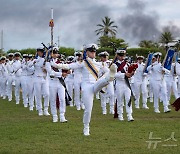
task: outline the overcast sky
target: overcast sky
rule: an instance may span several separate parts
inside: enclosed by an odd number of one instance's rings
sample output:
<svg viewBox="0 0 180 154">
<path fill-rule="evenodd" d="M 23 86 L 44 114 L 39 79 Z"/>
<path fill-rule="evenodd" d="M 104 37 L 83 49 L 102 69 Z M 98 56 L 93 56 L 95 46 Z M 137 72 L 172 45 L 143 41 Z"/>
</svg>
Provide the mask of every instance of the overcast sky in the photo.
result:
<svg viewBox="0 0 180 154">
<path fill-rule="evenodd" d="M 54 21 L 55 25 L 54 30 L 54 42 L 57 42 L 59 35 L 60 39 L 60 46 L 72 47 L 76 49 L 82 49 L 83 44 L 95 42 L 96 44 L 98 38 L 95 33 L 96 27 L 103 17 L 108 16 L 113 20 L 118 27 L 118 31 L 117 36 L 123 38 L 131 46 L 136 46 L 140 40 L 146 39 L 157 40 L 162 30 L 165 26 L 169 26 L 176 38 L 180 36 L 180 12 L 179 8 L 180 4 L 180 0 L 0 0 L 0 30 L 3 30 L 4 34 L 4 41 L 3 45 L 5 50 L 12 49 L 35 48 L 39 47 L 41 42 L 47 43 L 50 42 L 50 34 L 49 21 L 51 16 L 50 13 L 52 7 L 54 10 Z"/>
</svg>

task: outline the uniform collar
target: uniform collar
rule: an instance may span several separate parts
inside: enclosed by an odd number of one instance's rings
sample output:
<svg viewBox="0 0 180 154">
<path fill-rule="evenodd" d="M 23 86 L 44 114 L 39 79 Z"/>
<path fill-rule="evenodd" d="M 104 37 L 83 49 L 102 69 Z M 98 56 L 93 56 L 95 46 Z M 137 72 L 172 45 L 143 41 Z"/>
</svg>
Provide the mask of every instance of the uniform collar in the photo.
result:
<svg viewBox="0 0 180 154">
<path fill-rule="evenodd" d="M 121 60 L 116 61 L 119 63 L 121 63 L 125 60 L 119 61 Z"/>
</svg>

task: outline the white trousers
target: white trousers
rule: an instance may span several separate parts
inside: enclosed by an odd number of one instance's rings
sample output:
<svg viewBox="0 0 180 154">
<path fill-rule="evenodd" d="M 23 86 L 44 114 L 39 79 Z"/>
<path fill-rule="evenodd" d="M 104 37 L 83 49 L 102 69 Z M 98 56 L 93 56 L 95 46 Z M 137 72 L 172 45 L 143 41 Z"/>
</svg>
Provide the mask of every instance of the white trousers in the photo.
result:
<svg viewBox="0 0 180 154">
<path fill-rule="evenodd" d="M 109 83 L 106 88 L 105 93 L 101 93 L 100 91 L 100 97 L 102 110 L 105 111 L 106 109 L 106 105 L 109 99 L 110 111 L 110 112 L 114 111 L 114 103 L 115 99 L 114 92 L 114 86 L 112 81 L 110 82 Z"/>
<path fill-rule="evenodd" d="M 70 106 L 73 106 L 73 88 L 74 84 L 73 81 L 65 81 L 67 89 L 67 90 L 69 94 L 72 99 L 72 101 L 70 101 Z"/>
<path fill-rule="evenodd" d="M 163 82 L 165 81 L 159 80 L 154 80 L 151 82 L 152 86 L 153 93 L 154 99 L 154 107 L 155 109 L 159 109 L 159 100 L 160 96 L 162 96 L 163 102 L 164 107 L 167 107 L 168 106 L 167 97 L 167 89 L 165 84 Z"/>
<path fill-rule="evenodd" d="M 37 109 L 40 113 L 42 110 L 42 95 L 44 99 L 44 111 L 48 111 L 49 103 L 49 85 L 47 80 L 43 77 L 34 77 L 34 83 L 35 97 L 37 108 Z"/>
<path fill-rule="evenodd" d="M 27 82 L 29 82 L 27 76 L 21 76 L 21 84 L 22 92 L 23 104 L 26 105 L 28 104 L 28 89 Z"/>
<path fill-rule="evenodd" d="M 116 91 L 117 105 L 118 112 L 119 116 L 122 116 L 123 112 L 124 100 L 125 97 L 125 105 L 127 116 L 132 114 L 132 103 L 130 107 L 128 105 L 131 95 L 131 91 L 127 85 L 124 80 L 122 81 L 117 81 L 115 87 L 116 87 Z"/>
<path fill-rule="evenodd" d="M 152 85 L 152 80 L 153 79 L 149 80 L 149 84 L 148 87 L 150 100 L 153 100 L 153 92 L 152 88 L 153 90 Z"/>
<path fill-rule="evenodd" d="M 27 77 L 27 82 L 28 80 L 27 85 L 28 89 L 27 87 L 27 92 L 29 104 L 29 105 L 32 109 L 34 106 L 34 76 L 32 75 L 28 76 Z"/>
<path fill-rule="evenodd" d="M 7 96 L 7 77 L 1 77 L 0 85 L 1 87 L 0 86 L 1 90 L 1 96 Z"/>
<path fill-rule="evenodd" d="M 113 110 L 114 110 L 115 99 L 114 88 L 114 84 L 112 80 L 107 86 L 107 89 L 106 93 L 107 91 L 107 96 L 109 99 L 110 111 Z"/>
<path fill-rule="evenodd" d="M 20 99 L 20 95 L 21 81 L 21 77 L 19 76 L 15 76 L 15 95 L 16 103 L 19 103 Z"/>
<path fill-rule="evenodd" d="M 49 87 L 49 91 L 50 95 L 49 97 L 51 110 L 51 114 L 54 116 L 57 116 L 57 111 L 56 102 L 57 94 L 58 94 L 60 105 L 59 104 L 60 119 L 62 115 L 63 117 L 66 111 L 65 95 L 65 89 L 59 81 L 50 81 Z"/>
<path fill-rule="evenodd" d="M 93 105 L 94 95 L 95 94 L 99 91 L 105 86 L 108 85 L 109 81 L 105 78 L 102 78 L 98 80 L 94 83 L 89 83 L 83 82 L 82 85 L 82 99 L 84 103 L 85 107 L 84 113 L 83 120 L 84 125 L 89 125 L 91 118 L 91 114 Z"/>
<path fill-rule="evenodd" d="M 74 82 L 74 101 L 77 108 L 80 108 L 81 104 L 82 106 L 81 95 L 81 82 Z"/>
<path fill-rule="evenodd" d="M 169 102 L 171 97 L 171 93 L 173 90 L 173 93 L 176 99 L 179 97 L 178 94 L 177 84 L 175 80 L 171 79 L 170 81 L 169 78 L 165 78 L 167 89 L 167 97 Z"/>
<path fill-rule="evenodd" d="M 12 99 L 12 83 L 14 82 L 15 78 L 13 75 L 9 75 L 7 79 L 7 93 L 8 99 Z"/>
<path fill-rule="evenodd" d="M 133 93 L 135 97 L 135 104 L 138 108 L 139 107 L 139 103 L 141 92 L 142 94 L 142 101 L 144 106 L 148 105 L 147 104 L 147 96 L 148 94 L 147 89 L 147 85 L 146 81 L 140 82 L 142 81 L 134 81 L 134 83 L 132 85 Z"/>
</svg>

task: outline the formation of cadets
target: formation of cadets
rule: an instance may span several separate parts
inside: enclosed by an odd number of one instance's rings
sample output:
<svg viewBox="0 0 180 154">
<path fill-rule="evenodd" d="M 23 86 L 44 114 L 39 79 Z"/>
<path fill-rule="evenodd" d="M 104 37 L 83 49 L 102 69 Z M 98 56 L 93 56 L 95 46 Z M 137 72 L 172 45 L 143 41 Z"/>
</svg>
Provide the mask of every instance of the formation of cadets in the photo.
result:
<svg viewBox="0 0 180 154">
<path fill-rule="evenodd" d="M 151 65 L 147 67 L 148 73 L 145 73 L 145 58 L 142 56 L 138 56 L 135 64 L 136 68 L 131 71 L 128 70 L 131 65 L 126 59 L 126 50 L 116 50 L 116 61 L 109 60 L 109 54 L 105 51 L 98 54 L 100 61 L 95 59 L 96 56 L 97 44 L 88 44 L 85 48 L 85 53 L 78 51 L 74 53 L 74 56 L 70 56 L 65 60 L 60 56 L 58 47 L 54 47 L 50 51 L 50 59 L 47 60 L 44 56 L 44 48 L 38 48 L 36 57 L 31 54 L 23 54 L 23 59 L 19 52 L 7 54 L 7 58 L 3 56 L 0 59 L 0 96 L 4 99 L 12 100 L 13 86 L 14 90 L 16 104 L 20 104 L 20 91 L 22 91 L 22 97 L 24 108 L 28 107 L 30 111 L 37 110 L 39 116 L 49 116 L 51 113 L 53 122 L 68 122 L 65 116 L 66 110 L 66 106 L 74 107 L 78 110 L 84 110 L 83 122 L 84 126 L 83 132 L 87 137 L 89 134 L 90 123 L 94 97 L 100 98 L 102 110 L 102 114 L 115 114 L 115 103 L 117 106 L 118 120 L 123 121 L 126 116 L 128 121 L 134 121 L 132 114 L 132 105 L 130 101 L 133 94 L 135 98 L 135 108 L 149 109 L 147 102 L 148 97 L 154 104 L 154 113 L 160 113 L 159 106 L 159 100 L 163 102 L 164 110 L 163 112 L 170 112 L 169 105 L 170 105 L 171 91 L 177 100 L 180 96 L 180 58 L 174 63 L 172 65 L 171 71 L 164 68 L 161 63 L 161 53 L 154 53 L 153 56 Z M 142 101 L 140 101 L 140 97 L 142 94 Z M 107 105 L 109 105 L 108 110 L 107 112 Z"/>
</svg>

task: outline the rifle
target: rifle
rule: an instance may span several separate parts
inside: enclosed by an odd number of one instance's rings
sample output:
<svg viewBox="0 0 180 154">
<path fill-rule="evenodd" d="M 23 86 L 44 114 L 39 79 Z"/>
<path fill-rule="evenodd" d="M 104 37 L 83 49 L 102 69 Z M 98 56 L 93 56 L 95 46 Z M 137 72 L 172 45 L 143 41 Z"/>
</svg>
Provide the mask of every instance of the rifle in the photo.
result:
<svg viewBox="0 0 180 154">
<path fill-rule="evenodd" d="M 47 46 L 42 42 L 41 44 L 42 44 L 45 50 L 45 58 L 44 65 L 47 60 L 48 62 L 48 52 L 49 54 Z"/>
</svg>

